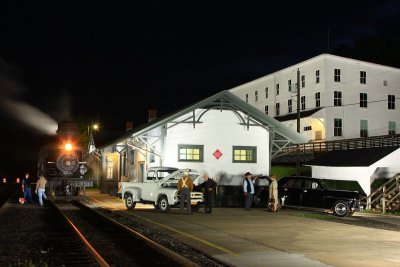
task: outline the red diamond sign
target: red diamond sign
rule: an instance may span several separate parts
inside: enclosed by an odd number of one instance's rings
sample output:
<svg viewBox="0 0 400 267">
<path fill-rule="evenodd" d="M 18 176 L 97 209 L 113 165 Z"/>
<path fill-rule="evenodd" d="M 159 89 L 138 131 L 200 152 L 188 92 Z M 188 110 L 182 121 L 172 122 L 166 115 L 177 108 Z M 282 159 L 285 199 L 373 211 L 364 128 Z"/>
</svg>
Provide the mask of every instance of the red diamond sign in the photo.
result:
<svg viewBox="0 0 400 267">
<path fill-rule="evenodd" d="M 216 159 L 218 159 L 223 155 L 221 151 L 218 149 L 213 153 L 213 154 Z"/>
</svg>

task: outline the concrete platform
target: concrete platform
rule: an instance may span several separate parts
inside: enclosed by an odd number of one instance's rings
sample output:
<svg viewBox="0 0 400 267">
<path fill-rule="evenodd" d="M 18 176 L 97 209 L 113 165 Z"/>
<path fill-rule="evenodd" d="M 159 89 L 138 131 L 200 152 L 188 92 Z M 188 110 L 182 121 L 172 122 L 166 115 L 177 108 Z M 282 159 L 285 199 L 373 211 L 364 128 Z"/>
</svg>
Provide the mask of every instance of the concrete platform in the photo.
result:
<svg viewBox="0 0 400 267">
<path fill-rule="evenodd" d="M 400 232 L 376 229 L 333 222 L 300 216 L 298 211 L 285 209 L 277 213 L 271 213 L 261 209 L 253 209 L 247 212 L 240 208 L 215 208 L 212 215 L 197 213 L 190 215 L 180 215 L 177 209 L 172 209 L 170 213 L 163 214 L 154 209 L 152 205 L 144 205 L 138 204 L 134 211 L 127 211 L 122 200 L 96 191 L 87 191 L 86 195 L 91 205 L 101 206 L 108 209 L 120 210 L 128 213 L 138 221 L 165 232 L 191 246 L 233 266 L 396 266 L 400 266 Z M 386 222 L 400 225 L 400 219 L 396 216 L 386 216 L 373 215 L 369 216 Z"/>
</svg>

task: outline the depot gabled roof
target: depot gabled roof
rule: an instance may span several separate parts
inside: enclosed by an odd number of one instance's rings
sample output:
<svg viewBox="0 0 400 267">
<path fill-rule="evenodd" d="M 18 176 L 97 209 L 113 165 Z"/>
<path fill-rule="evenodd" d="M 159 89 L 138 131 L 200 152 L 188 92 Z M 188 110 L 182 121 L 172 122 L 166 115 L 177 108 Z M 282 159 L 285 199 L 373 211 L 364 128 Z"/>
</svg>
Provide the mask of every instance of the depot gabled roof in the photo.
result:
<svg viewBox="0 0 400 267">
<path fill-rule="evenodd" d="M 196 109 L 228 109 L 234 111 L 239 111 L 245 114 L 246 116 L 242 118 L 242 123 L 248 126 L 254 126 L 255 123 L 270 130 L 272 150 L 273 151 L 279 150 L 287 145 L 303 143 L 309 142 L 307 138 L 294 131 L 273 118 L 268 116 L 259 110 L 242 100 L 231 92 L 225 90 L 223 91 L 191 105 L 183 108 L 173 113 L 158 118 L 148 123 L 132 129 L 111 142 L 99 148 L 99 149 L 122 142 L 128 138 L 139 136 L 151 130 L 167 124 L 187 114 L 193 113 Z M 191 120 L 196 124 L 194 116 Z"/>
</svg>

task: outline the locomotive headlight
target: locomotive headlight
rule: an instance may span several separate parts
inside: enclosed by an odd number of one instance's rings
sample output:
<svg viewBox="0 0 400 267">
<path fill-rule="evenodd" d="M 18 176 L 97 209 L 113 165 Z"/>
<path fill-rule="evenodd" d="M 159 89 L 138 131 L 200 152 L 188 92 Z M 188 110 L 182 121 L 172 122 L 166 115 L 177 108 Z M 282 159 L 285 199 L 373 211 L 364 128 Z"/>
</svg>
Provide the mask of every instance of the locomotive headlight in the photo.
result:
<svg viewBox="0 0 400 267">
<path fill-rule="evenodd" d="M 65 148 L 64 146 L 65 150 L 69 151 L 72 150 L 72 144 L 69 143 L 65 144 Z"/>
</svg>

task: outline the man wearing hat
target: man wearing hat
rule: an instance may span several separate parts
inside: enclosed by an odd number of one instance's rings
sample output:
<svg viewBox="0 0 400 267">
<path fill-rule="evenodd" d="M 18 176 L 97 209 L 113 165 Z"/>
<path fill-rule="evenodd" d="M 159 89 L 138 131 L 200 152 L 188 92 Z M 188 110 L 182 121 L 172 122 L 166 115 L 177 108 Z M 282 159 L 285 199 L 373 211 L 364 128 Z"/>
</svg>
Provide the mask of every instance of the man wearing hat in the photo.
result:
<svg viewBox="0 0 400 267">
<path fill-rule="evenodd" d="M 184 172 L 182 176 L 179 180 L 177 186 L 180 193 L 180 212 L 183 213 L 184 209 L 184 205 L 185 199 L 187 202 L 187 214 L 191 214 L 191 191 L 193 190 L 194 186 L 188 172 Z"/>
<path fill-rule="evenodd" d="M 250 210 L 253 200 L 255 191 L 255 186 L 254 186 L 256 178 L 258 177 L 254 177 L 254 179 L 252 179 L 252 175 L 250 172 L 246 172 L 245 175 L 244 183 L 243 184 L 243 190 L 245 198 L 245 210 L 248 211 Z"/>
</svg>

